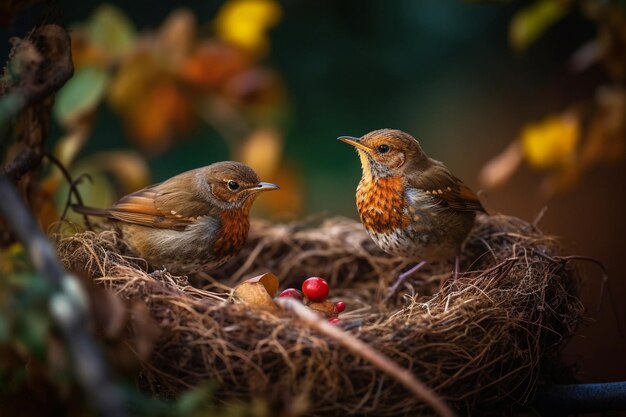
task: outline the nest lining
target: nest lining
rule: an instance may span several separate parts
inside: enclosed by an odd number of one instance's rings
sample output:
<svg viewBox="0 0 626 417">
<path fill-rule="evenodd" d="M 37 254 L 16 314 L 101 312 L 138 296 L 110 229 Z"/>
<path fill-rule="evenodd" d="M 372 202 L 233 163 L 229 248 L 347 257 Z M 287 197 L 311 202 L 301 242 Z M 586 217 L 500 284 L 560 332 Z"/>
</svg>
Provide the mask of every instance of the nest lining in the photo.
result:
<svg viewBox="0 0 626 417">
<path fill-rule="evenodd" d="M 147 272 L 145 264 L 125 255 L 124 245 L 112 231 L 79 233 L 58 243 L 59 255 L 69 268 L 84 274 L 129 300 L 142 300 L 163 332 L 150 358 L 142 364 L 141 385 L 163 396 L 174 396 L 209 379 L 219 384 L 219 398 L 263 398 L 279 412 L 299 407 L 309 415 L 342 415 L 348 413 L 379 416 L 412 415 L 430 412 L 423 402 L 407 393 L 405 388 L 372 365 L 348 352 L 338 342 L 308 328 L 286 312 L 277 315 L 231 302 L 228 289 L 244 279 L 270 270 L 281 279 L 281 287 L 298 286 L 304 278 L 314 275 L 325 277 L 331 285 L 331 297 L 345 301 L 349 307 L 341 316 L 341 327 L 412 372 L 452 406 L 462 412 L 498 413 L 530 399 L 547 363 L 557 361 L 565 340 L 572 335 L 583 310 L 578 294 L 577 274 L 558 256 L 560 249 L 555 239 L 544 235 L 534 226 L 516 218 L 501 216 L 480 216 L 465 245 L 461 260 L 461 276 L 451 280 L 452 263 L 430 264 L 413 275 L 393 298 L 383 303 L 388 287 L 410 263 L 383 253 L 374 244 L 358 222 L 335 217 L 316 225 L 301 223 L 280 226 L 254 220 L 247 244 L 237 257 L 217 271 L 192 277 L 175 277 L 165 271 Z"/>
</svg>

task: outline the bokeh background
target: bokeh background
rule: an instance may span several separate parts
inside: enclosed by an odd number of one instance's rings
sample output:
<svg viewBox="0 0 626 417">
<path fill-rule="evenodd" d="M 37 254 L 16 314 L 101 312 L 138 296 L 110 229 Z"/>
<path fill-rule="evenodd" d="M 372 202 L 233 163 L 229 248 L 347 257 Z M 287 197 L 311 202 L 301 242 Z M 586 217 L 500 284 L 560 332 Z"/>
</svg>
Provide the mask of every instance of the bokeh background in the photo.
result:
<svg viewBox="0 0 626 417">
<path fill-rule="evenodd" d="M 88 171 L 95 181 L 79 185 L 87 204 L 107 205 L 126 192 L 217 160 L 240 159 L 252 165 L 264 180 L 278 182 L 284 190 L 261 198 L 254 214 L 284 222 L 324 212 L 356 218 L 354 191 L 361 173 L 354 151 L 334 139 L 341 135 L 359 136 L 371 130 L 386 127 L 400 128 L 416 136 L 430 156 L 440 160 L 481 195 L 488 210 L 513 215 L 532 221 L 547 207 L 539 224 L 546 232 L 560 236 L 569 253 L 591 256 L 607 267 L 610 287 L 597 314 L 591 314 L 600 304 L 601 273 L 596 267 L 584 264 L 584 297 L 590 316 L 566 350 L 568 359 L 579 366 L 581 379 L 590 381 L 626 380 L 626 343 L 618 328 L 626 324 L 626 281 L 623 262 L 626 245 L 626 168 L 623 161 L 625 138 L 626 5 L 619 1 L 468 2 L 453 0 L 345 0 L 110 2 L 60 0 L 51 13 L 48 5 L 35 5 L 1 28 L 1 57 L 8 56 L 10 36 L 22 36 L 41 20 L 59 20 L 72 29 L 76 75 L 57 98 L 50 146 L 75 177 Z M 43 225 L 59 216 L 68 191 L 60 174 L 50 167 L 45 184 L 55 203 L 41 211 Z"/>
</svg>

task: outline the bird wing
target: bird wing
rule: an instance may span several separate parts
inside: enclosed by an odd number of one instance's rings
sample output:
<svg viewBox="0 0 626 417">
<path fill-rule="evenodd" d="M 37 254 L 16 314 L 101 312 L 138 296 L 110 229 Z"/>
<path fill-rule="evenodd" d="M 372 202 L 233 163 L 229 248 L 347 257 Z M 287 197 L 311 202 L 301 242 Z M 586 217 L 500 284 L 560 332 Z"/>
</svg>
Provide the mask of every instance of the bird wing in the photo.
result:
<svg viewBox="0 0 626 417">
<path fill-rule="evenodd" d="M 486 212 L 477 195 L 465 184 L 459 179 L 450 173 L 444 165 L 435 160 L 436 163 L 432 165 L 425 171 L 421 175 L 410 178 L 409 186 L 421 190 L 430 195 L 437 201 L 439 206 L 460 211 L 475 211 Z"/>
<path fill-rule="evenodd" d="M 196 189 L 193 176 L 185 173 L 171 179 L 163 183 L 155 184 L 125 196 L 108 209 L 103 210 L 75 207 L 77 211 L 90 215 L 105 217 L 123 222 L 156 228 L 183 230 L 196 222 L 200 216 L 217 216 L 217 208 L 192 191 Z"/>
</svg>

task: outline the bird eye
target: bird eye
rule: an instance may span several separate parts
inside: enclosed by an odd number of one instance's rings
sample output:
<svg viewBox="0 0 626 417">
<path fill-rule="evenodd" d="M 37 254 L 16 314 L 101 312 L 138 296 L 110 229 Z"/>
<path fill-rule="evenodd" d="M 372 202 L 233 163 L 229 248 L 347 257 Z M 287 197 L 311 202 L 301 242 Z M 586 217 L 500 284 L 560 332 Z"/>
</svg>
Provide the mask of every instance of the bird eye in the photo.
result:
<svg viewBox="0 0 626 417">
<path fill-rule="evenodd" d="M 231 180 L 227 183 L 228 188 L 233 191 L 237 190 L 239 188 L 239 184 L 235 181 Z"/>
<path fill-rule="evenodd" d="M 390 149 L 389 145 L 383 144 L 381 145 L 379 145 L 377 149 L 378 149 L 378 152 L 382 154 L 387 153 Z"/>
</svg>

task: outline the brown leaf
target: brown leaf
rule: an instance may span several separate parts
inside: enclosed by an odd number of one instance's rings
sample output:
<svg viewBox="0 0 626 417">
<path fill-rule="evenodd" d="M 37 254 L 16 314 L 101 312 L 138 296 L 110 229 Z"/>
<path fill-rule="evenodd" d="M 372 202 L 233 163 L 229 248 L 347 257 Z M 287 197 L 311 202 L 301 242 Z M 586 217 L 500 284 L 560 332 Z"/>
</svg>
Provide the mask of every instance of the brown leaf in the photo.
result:
<svg viewBox="0 0 626 417">
<path fill-rule="evenodd" d="M 268 308 L 272 310 L 278 309 L 272 298 L 278 289 L 279 285 L 278 277 L 271 273 L 267 273 L 251 278 L 238 285 L 234 290 L 234 295 L 237 300 L 243 303 L 254 306 Z"/>
<path fill-rule="evenodd" d="M 519 140 L 513 140 L 504 151 L 486 163 L 481 170 L 479 177 L 480 183 L 486 188 L 495 188 L 500 186 L 507 182 L 517 169 L 522 161 L 524 156 Z"/>
<path fill-rule="evenodd" d="M 335 306 L 334 302 L 327 300 L 320 302 L 313 302 L 307 305 L 310 309 L 317 312 L 322 315 L 326 318 L 331 318 L 338 317 L 339 313 Z"/>
</svg>

